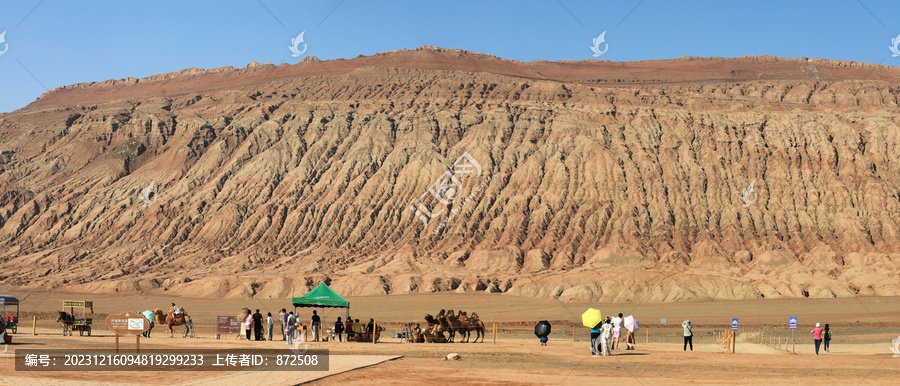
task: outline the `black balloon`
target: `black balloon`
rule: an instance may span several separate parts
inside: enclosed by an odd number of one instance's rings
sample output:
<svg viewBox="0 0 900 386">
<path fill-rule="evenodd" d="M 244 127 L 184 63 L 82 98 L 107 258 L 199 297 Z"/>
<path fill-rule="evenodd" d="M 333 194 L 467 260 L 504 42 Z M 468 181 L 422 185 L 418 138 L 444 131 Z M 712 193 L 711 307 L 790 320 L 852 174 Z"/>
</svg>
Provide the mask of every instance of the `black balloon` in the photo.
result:
<svg viewBox="0 0 900 386">
<path fill-rule="evenodd" d="M 551 325 L 548 321 L 544 320 L 537 323 L 534 330 L 535 335 L 539 338 L 547 337 L 551 332 Z"/>
</svg>

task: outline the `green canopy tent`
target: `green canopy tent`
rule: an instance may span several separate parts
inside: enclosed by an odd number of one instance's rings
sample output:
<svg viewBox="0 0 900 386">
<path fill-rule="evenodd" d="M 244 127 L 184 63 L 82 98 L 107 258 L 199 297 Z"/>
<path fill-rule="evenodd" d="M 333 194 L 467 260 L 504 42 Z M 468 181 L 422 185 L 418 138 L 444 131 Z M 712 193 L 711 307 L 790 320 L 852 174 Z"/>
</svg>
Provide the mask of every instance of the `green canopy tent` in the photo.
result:
<svg viewBox="0 0 900 386">
<path fill-rule="evenodd" d="M 304 296 L 292 298 L 292 303 L 296 316 L 297 314 L 296 309 L 299 307 L 326 308 L 347 308 L 345 318 L 349 316 L 349 302 L 334 291 L 323 282 L 316 287 Z"/>
</svg>

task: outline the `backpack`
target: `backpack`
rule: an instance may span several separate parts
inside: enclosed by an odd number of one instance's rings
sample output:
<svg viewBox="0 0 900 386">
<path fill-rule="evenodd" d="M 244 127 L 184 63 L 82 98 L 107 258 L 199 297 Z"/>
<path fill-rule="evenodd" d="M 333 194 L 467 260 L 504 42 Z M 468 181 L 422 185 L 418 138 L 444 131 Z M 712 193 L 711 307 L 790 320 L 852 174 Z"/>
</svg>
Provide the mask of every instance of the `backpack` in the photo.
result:
<svg viewBox="0 0 900 386">
<path fill-rule="evenodd" d="M 831 340 L 831 331 L 830 329 L 826 331 L 825 330 L 823 339 L 826 340 Z"/>
</svg>

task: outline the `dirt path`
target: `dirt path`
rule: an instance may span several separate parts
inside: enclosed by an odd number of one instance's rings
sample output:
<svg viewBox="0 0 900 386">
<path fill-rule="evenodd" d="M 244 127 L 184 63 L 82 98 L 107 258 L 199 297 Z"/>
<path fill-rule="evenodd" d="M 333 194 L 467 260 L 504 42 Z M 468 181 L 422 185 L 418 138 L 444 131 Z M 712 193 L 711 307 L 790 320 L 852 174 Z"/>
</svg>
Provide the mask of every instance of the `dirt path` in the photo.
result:
<svg viewBox="0 0 900 386">
<path fill-rule="evenodd" d="M 114 372 L 0 373 L 1 384 L 97 384 L 98 380 L 118 384 L 165 384 L 174 379 L 191 384 L 253 383 L 262 378 L 268 384 L 288 384 L 305 381 L 321 384 L 375 383 L 384 384 L 586 384 L 606 381 L 635 384 L 825 384 L 895 384 L 900 375 L 900 358 L 892 358 L 888 343 L 900 333 L 900 324 L 888 322 L 900 320 L 900 298 L 791 301 L 638 305 L 601 305 L 601 309 L 629 311 L 648 325 L 638 333 L 637 351 L 615 351 L 613 357 L 591 358 L 585 328 L 575 327 L 576 342 L 572 342 L 572 326 L 555 324 L 549 346 L 540 347 L 530 330 L 534 320 L 559 318 L 574 321 L 584 304 L 536 301 L 506 296 L 443 295 L 379 297 L 354 299 L 353 317 L 382 319 L 388 333 L 380 344 L 344 343 L 312 343 L 310 348 L 328 348 L 334 359 L 333 375 L 236 372 Z M 114 337 L 97 318 L 92 336 L 61 337 L 61 326 L 48 316 L 66 299 L 94 299 L 96 313 L 142 310 L 175 301 L 188 307 L 196 322 L 197 339 L 172 338 L 155 328 L 151 338 L 141 340 L 142 348 L 252 349 L 286 349 L 282 342 L 249 342 L 228 337 L 213 339 L 215 315 L 230 315 L 242 307 L 260 308 L 263 313 L 286 306 L 284 300 L 174 299 L 167 297 L 36 293 L 29 297 L 22 310 L 43 315 L 37 322 L 37 336 L 31 335 L 31 320 L 23 321 L 10 349 L 61 348 L 95 349 L 112 347 Z M 501 322 L 497 344 L 492 346 L 490 333 L 483 344 L 402 344 L 390 335 L 402 321 L 413 321 L 450 305 L 478 311 L 490 326 L 495 321 Z M 811 338 L 797 329 L 797 356 L 754 341 L 752 333 L 762 328 L 777 336 L 789 336 L 784 315 L 798 313 L 802 320 L 830 322 L 837 333 L 832 352 L 815 358 Z M 732 315 L 743 318 L 736 354 L 714 353 L 719 346 L 716 337 Z M 689 317 L 695 322 L 694 352 L 683 352 L 679 320 Z M 12 356 L 0 356 L 0 368 L 13 369 Z M 442 361 L 449 352 L 462 355 L 459 361 Z M 866 312 L 851 314 L 841 312 L 855 306 Z M 343 313 L 329 312 L 322 316 L 328 321 Z M 668 318 L 668 324 L 652 324 L 659 318 Z M 133 345 L 133 340 L 124 340 L 122 345 Z"/>
</svg>

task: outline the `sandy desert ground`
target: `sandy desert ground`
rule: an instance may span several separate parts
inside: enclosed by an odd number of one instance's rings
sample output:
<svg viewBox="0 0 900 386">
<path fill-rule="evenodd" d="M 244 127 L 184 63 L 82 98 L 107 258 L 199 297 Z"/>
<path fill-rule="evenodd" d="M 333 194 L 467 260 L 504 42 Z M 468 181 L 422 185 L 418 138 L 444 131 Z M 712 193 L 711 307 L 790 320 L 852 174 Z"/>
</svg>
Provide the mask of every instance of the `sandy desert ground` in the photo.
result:
<svg viewBox="0 0 900 386">
<path fill-rule="evenodd" d="M 387 336 L 378 344 L 350 343 L 311 343 L 311 348 L 328 348 L 334 359 L 331 374 L 271 372 L 224 373 L 220 372 L 110 372 L 22 373 L 3 371 L 0 384 L 26 384 L 36 380 L 43 384 L 96 384 L 99 379 L 106 383 L 141 384 L 170 383 L 172 379 L 192 384 L 259 382 L 263 384 L 295 384 L 307 381 L 319 384 L 446 384 L 451 382 L 471 384 L 580 384 L 603 381 L 637 384 L 731 383 L 802 384 L 842 383 L 851 384 L 895 384 L 900 374 L 900 358 L 892 357 L 890 341 L 900 335 L 900 297 L 651 304 L 595 304 L 537 300 L 497 294 L 436 294 L 429 295 L 350 297 L 352 317 L 362 319 L 373 317 L 385 326 L 389 334 L 398 330 L 401 322 L 422 321 L 423 316 L 445 307 L 479 312 L 489 329 L 498 324 L 498 342 L 492 345 L 490 331 L 484 344 L 408 344 Z M 35 292 L 14 294 L 23 300 L 21 325 L 9 352 L 25 348 L 112 348 L 114 337 L 101 321 L 105 314 L 161 307 L 173 301 L 185 307 L 196 321 L 196 339 L 168 338 L 160 328 L 154 329 L 152 337 L 141 341 L 142 348 L 286 348 L 281 342 L 247 342 L 230 338 L 214 340 L 214 315 L 231 315 L 243 307 L 258 308 L 264 313 L 289 306 L 287 299 L 266 301 L 250 300 L 216 300 L 133 295 L 125 296 Z M 637 351 L 615 351 L 612 357 L 598 358 L 590 357 L 587 328 L 575 327 L 575 342 L 571 334 L 581 312 L 590 305 L 608 312 L 634 314 L 645 325 L 638 335 Z M 52 315 L 64 299 L 82 299 L 95 301 L 95 330 L 92 336 L 61 337 L 61 329 Z M 815 358 L 808 332 L 814 322 L 830 323 L 835 333 L 831 352 Z M 769 339 L 788 338 L 787 316 L 799 316 L 796 354 L 758 342 L 755 335 L 764 330 Z M 733 317 L 740 317 L 741 325 L 735 354 L 716 352 L 720 345 L 716 339 Z M 679 323 L 689 317 L 696 324 L 694 352 L 681 352 Z M 540 347 L 531 332 L 535 320 L 550 319 L 555 326 L 548 346 Z M 328 324 L 344 311 L 320 310 Z M 0 356 L 1 368 L 13 369 L 12 355 Z M 461 361 L 441 360 L 449 353 L 460 353 Z M 31 315 L 37 316 L 36 336 L 31 334 Z M 133 345 L 132 339 L 122 339 L 122 346 Z M 301 316 L 305 319 L 311 311 L 301 309 Z"/>
</svg>

